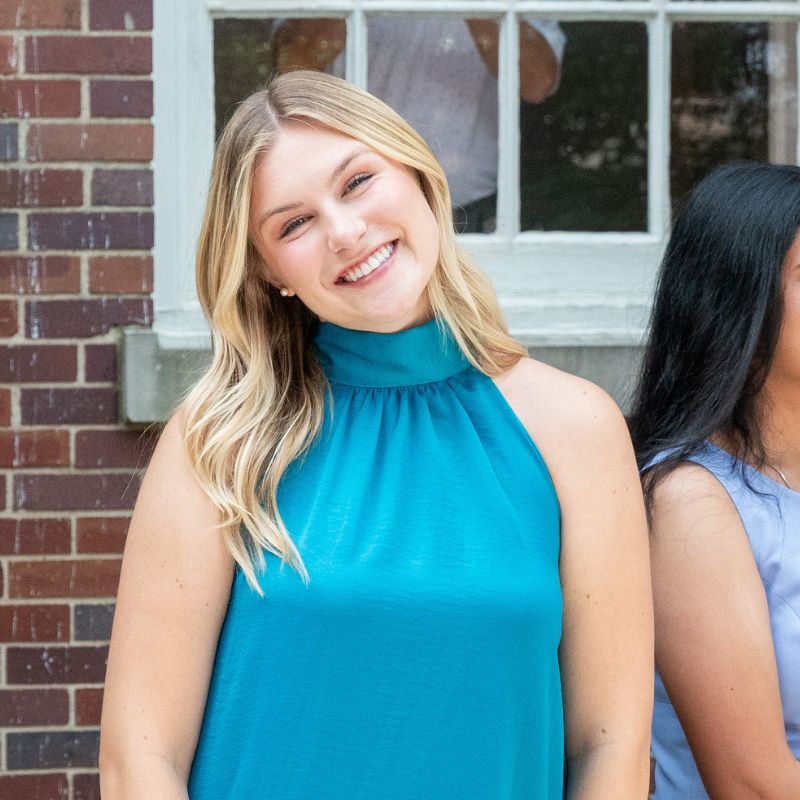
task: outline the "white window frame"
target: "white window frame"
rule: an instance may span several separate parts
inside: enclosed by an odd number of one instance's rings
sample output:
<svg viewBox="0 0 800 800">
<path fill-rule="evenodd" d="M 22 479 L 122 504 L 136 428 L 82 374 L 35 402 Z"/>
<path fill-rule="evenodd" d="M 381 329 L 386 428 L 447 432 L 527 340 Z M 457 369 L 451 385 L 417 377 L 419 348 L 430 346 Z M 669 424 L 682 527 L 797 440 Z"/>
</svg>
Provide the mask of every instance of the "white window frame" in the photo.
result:
<svg viewBox="0 0 800 800">
<path fill-rule="evenodd" d="M 155 104 L 155 331 L 162 349 L 208 348 L 209 336 L 194 290 L 194 251 L 208 183 L 214 140 L 213 20 L 217 17 L 347 16 L 347 78 L 359 85 L 366 86 L 366 15 L 377 13 L 451 13 L 464 16 L 500 17 L 498 209 L 496 233 L 462 235 L 460 239 L 493 279 L 513 332 L 530 346 L 635 345 L 641 338 L 654 278 L 669 226 L 669 125 L 671 26 L 673 22 L 800 21 L 800 3 L 757 0 L 416 0 L 307 0 L 292 3 L 279 0 L 155 0 L 154 60 Z M 648 30 L 648 229 L 640 233 L 601 233 L 519 231 L 518 15 L 525 13 L 564 20 L 618 20 L 644 22 Z M 800 145 L 794 143 L 796 163 Z"/>
</svg>

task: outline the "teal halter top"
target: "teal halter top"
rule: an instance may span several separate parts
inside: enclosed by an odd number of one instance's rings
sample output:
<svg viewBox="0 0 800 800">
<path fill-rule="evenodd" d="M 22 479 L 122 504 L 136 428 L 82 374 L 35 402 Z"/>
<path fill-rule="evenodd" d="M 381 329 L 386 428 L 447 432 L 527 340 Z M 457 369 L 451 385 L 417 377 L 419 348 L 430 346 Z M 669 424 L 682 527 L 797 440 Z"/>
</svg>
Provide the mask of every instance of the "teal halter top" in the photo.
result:
<svg viewBox="0 0 800 800">
<path fill-rule="evenodd" d="M 558 655 L 562 609 L 559 576 L 560 513 L 554 488 L 540 453 L 492 380 L 472 367 L 443 328 L 435 321 L 395 334 L 365 333 L 322 323 L 316 342 L 332 391 L 321 435 L 310 451 L 287 471 L 279 490 L 279 508 L 308 570 L 309 584 L 271 554 L 260 580 L 264 598 L 251 590 L 237 569 L 220 638 L 203 722 L 189 783 L 192 800 L 562 800 L 564 761 L 563 717 Z"/>
</svg>

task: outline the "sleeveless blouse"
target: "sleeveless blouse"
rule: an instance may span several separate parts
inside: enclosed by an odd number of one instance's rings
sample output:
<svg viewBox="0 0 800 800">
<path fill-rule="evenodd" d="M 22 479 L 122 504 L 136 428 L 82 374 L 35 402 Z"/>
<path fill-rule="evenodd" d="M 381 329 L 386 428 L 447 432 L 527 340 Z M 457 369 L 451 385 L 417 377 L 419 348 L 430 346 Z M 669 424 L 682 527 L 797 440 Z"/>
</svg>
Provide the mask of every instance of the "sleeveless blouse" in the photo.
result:
<svg viewBox="0 0 800 800">
<path fill-rule="evenodd" d="M 563 797 L 564 745 L 562 700 L 558 657 L 562 612 L 559 572 L 560 514 L 555 490 L 539 451 L 493 381 L 472 367 L 437 320 L 394 334 L 367 333 L 321 324 L 316 343 L 331 389 L 322 431 L 312 448 L 289 468 L 278 490 L 279 509 L 309 573 L 309 583 L 271 554 L 259 579 L 264 597 L 251 590 L 237 569 L 219 642 L 201 731 L 189 782 L 190 800 L 559 800 Z"/>
<path fill-rule="evenodd" d="M 727 491 L 741 518 L 765 590 L 777 666 L 787 742 L 794 755 L 800 759 L 800 615 L 800 495 L 745 464 L 744 470 L 756 493 L 747 486 L 742 477 L 742 464 L 726 451 L 707 442 L 702 450 L 691 457 L 692 461 L 708 469 Z M 688 743 L 660 676 L 656 674 L 652 748 L 656 763 L 654 800 L 709 800 Z"/>
</svg>

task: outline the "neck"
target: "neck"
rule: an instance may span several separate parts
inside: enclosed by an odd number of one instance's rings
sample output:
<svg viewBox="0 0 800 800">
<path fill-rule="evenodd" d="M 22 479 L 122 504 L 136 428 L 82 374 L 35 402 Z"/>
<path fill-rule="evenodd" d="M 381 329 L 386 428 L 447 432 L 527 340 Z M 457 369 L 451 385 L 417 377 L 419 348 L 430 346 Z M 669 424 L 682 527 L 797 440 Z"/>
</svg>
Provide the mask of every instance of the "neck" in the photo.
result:
<svg viewBox="0 0 800 800">
<path fill-rule="evenodd" d="M 773 467 L 777 470 L 781 479 L 788 483 L 792 489 L 800 491 L 800 413 L 800 385 L 795 381 L 788 385 L 786 380 L 768 378 L 759 398 L 759 412 L 766 451 Z"/>
</svg>

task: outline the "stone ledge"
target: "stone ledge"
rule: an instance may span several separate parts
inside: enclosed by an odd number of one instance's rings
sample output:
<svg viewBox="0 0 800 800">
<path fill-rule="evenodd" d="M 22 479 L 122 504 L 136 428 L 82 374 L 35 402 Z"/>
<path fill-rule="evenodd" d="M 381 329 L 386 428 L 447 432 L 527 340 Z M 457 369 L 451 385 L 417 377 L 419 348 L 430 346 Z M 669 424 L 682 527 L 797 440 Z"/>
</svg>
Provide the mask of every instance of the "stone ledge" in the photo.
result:
<svg viewBox="0 0 800 800">
<path fill-rule="evenodd" d="M 166 349 L 159 347 L 157 333 L 150 329 L 138 327 L 122 328 L 120 343 L 120 418 L 125 423 L 139 425 L 166 420 L 188 390 L 204 371 L 210 357 L 209 349 Z M 531 336 L 521 331 L 518 338 L 529 347 L 531 356 L 558 368 L 588 379 L 604 388 L 625 408 L 639 362 L 641 348 L 628 337 L 617 340 L 599 331 L 595 338 L 584 335 L 577 341 L 570 335 L 560 336 L 557 331 L 547 336 Z"/>
</svg>

